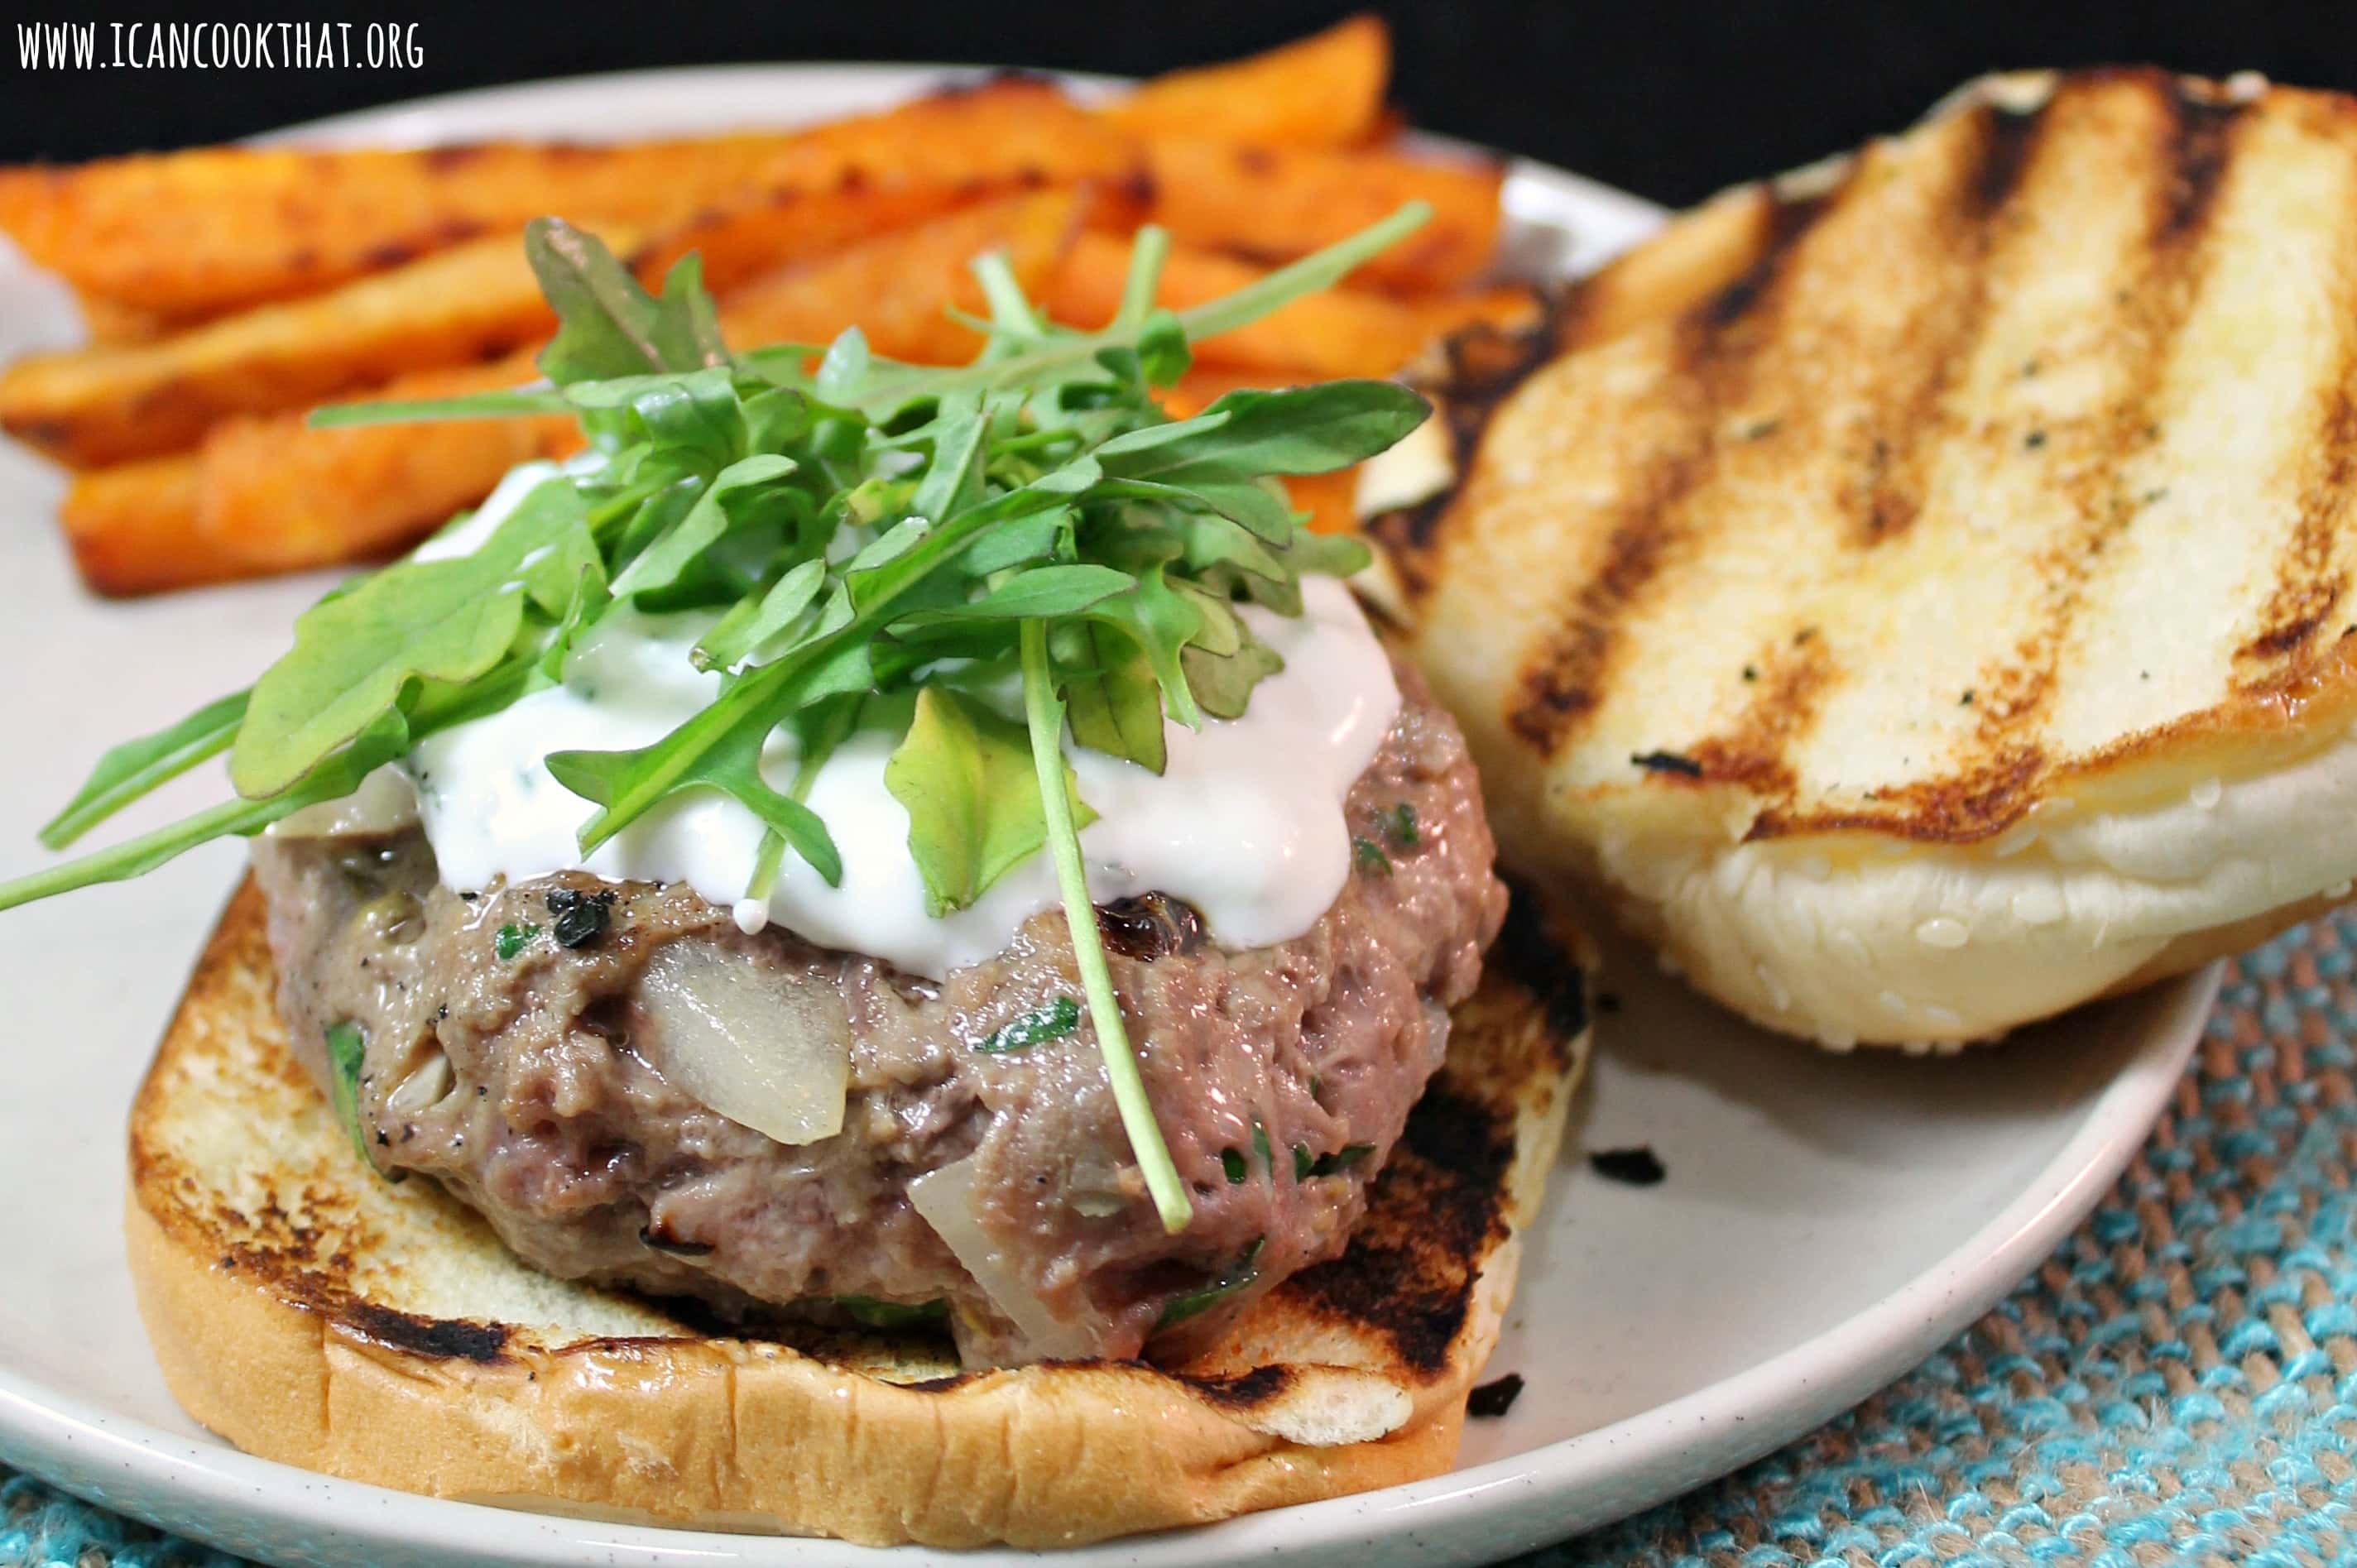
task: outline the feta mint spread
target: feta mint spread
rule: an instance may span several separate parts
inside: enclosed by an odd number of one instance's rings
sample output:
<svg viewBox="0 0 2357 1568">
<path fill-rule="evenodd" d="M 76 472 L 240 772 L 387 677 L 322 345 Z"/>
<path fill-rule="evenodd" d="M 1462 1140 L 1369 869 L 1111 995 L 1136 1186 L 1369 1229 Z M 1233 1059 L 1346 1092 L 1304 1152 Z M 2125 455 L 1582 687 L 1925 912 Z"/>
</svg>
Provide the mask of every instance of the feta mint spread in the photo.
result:
<svg viewBox="0 0 2357 1568">
<path fill-rule="evenodd" d="M 624 750 L 651 745 L 717 698 L 726 672 L 695 668 L 691 652 L 716 618 L 709 609 L 651 614 L 624 604 L 610 610 L 568 651 L 562 678 L 491 714 L 425 738 L 402 765 L 446 886 L 468 890 L 580 868 L 611 881 L 684 882 L 754 931 L 772 921 L 815 944 L 871 954 L 911 973 L 936 978 L 1002 950 L 1025 920 L 1059 901 L 1054 866 L 1038 854 L 1011 865 L 970 904 L 936 915 L 909 843 L 911 813 L 891 789 L 888 770 L 909 729 L 909 703 L 878 703 L 817 762 L 804 797 L 840 850 L 843 875 L 832 884 L 801 862 L 782 865 L 765 898 L 746 894 L 765 829 L 760 818 L 725 792 L 679 794 L 584 856 L 576 842 L 584 803 L 549 774 L 544 757 L 569 749 Z M 1341 803 L 1398 713 L 1399 694 L 1386 656 L 1343 585 L 1325 577 L 1302 583 L 1303 614 L 1290 618 L 1245 604 L 1236 613 L 1283 666 L 1260 682 L 1243 715 L 1190 728 L 1166 723 L 1162 771 L 1091 748 L 1067 747 L 1080 797 L 1097 815 L 1079 834 L 1092 897 L 1100 902 L 1159 891 L 1195 906 L 1213 940 L 1231 947 L 1260 947 L 1298 936 L 1330 905 L 1351 869 L 1351 847 Z M 539 464 L 517 470 L 463 531 L 421 549 L 421 558 L 461 554 L 554 468 Z M 965 679 L 957 689 L 1009 726 L 1022 723 L 1019 681 Z M 760 769 L 773 789 L 791 789 L 805 754 L 782 727 L 765 743 Z M 393 781 L 393 810 L 410 792 Z"/>
<path fill-rule="evenodd" d="M 1344 242 L 1184 313 L 1154 306 L 1166 239 L 1141 231 L 1117 315 L 1093 332 L 1041 320 L 1000 257 L 977 259 L 988 336 L 972 364 L 934 369 L 877 359 L 855 328 L 830 344 L 731 349 L 690 255 L 651 294 L 592 237 L 553 219 L 529 227 L 525 250 L 561 324 L 540 360 L 545 385 L 447 402 L 323 410 L 316 424 L 572 414 L 589 442 L 582 459 L 518 470 L 485 507 L 402 562 L 339 585 L 297 620 L 292 649 L 246 690 L 111 752 L 42 837 L 59 849 L 163 781 L 226 751 L 236 797 L 189 820 L 0 887 L 0 907 L 144 872 L 196 844 L 322 810 L 346 832 L 399 801 L 405 775 L 445 883 L 457 889 L 578 870 L 615 882 L 683 881 L 749 929 L 767 924 L 936 977 L 988 954 L 1042 909 L 1060 906 L 1120 1121 L 1165 1228 L 1184 1228 L 1189 1203 L 1142 1089 L 1092 904 L 1152 890 L 1195 903 L 1219 941 L 1250 946 L 1299 934 L 1333 899 L 1359 855 L 1341 803 L 1402 710 L 1388 660 L 1339 580 L 1366 562 L 1357 542 L 1308 532 L 1280 481 L 1361 463 L 1415 428 L 1429 410 L 1403 386 L 1367 381 L 1227 394 L 1194 418 L 1171 420 L 1157 398 L 1189 366 L 1190 340 L 1233 328 L 1338 279 L 1428 215 L 1413 206 Z"/>
</svg>

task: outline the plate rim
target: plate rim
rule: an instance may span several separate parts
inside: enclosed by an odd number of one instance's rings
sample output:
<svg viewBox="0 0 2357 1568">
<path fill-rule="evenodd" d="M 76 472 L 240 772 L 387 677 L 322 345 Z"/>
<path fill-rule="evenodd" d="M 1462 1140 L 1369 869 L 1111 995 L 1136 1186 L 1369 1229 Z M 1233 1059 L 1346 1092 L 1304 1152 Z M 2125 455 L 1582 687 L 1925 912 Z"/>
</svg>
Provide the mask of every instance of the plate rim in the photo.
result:
<svg viewBox="0 0 2357 1568">
<path fill-rule="evenodd" d="M 1604 1523 L 1750 1462 L 1885 1386 L 2000 1300 L 2091 1208 L 2143 1144 L 2198 1043 L 2222 975 L 2222 961 L 2154 987 L 2122 1004 L 2151 1009 L 2155 1020 L 2119 1074 L 2088 1101 L 2082 1119 L 2052 1157 L 1983 1226 L 1889 1296 L 1792 1347 L 1704 1388 L 1571 1438 L 1403 1486 L 1257 1513 L 1180 1532 L 1115 1540 L 1076 1551 L 1142 1563 L 1180 1563 L 1304 1553 L 1401 1534 L 1436 1562 L 1497 1557 Z M 0 1457 L 31 1474 L 164 1528 L 249 1552 L 299 1539 L 297 1552 L 365 1545 L 416 1563 L 499 1552 L 498 1562 L 554 1564 L 594 1548 L 614 1563 L 793 1562 L 807 1564 L 876 1563 L 879 1549 L 919 1557 L 925 1548 L 873 1549 L 832 1540 L 737 1535 L 645 1524 L 603 1523 L 404 1493 L 312 1472 L 110 1412 L 92 1402 L 0 1365 Z M 795 79 L 854 80 L 880 104 L 934 81 L 999 69 L 945 63 L 782 61 L 625 70 L 498 84 L 386 103 L 274 130 L 249 140 L 266 145 L 366 136 L 379 145 L 426 145 L 404 124 L 605 87 L 651 94 L 731 79 L 790 88 Z M 1605 214 L 1606 243 L 1577 260 L 1590 265 L 1663 217 L 1660 207 L 1555 166 L 1508 155 L 1510 173 Z M 1566 1512 L 1565 1495 L 1611 1472 L 1642 1477 L 1622 1501 Z M 1739 1445 L 1717 1444 L 1696 1464 L 1704 1427 L 1763 1410 Z M 1038 1560 L 1029 1553 L 991 1548 L 958 1555 L 975 1568 Z M 1111 89 L 1119 78 L 1045 73 L 1091 94 Z"/>
</svg>

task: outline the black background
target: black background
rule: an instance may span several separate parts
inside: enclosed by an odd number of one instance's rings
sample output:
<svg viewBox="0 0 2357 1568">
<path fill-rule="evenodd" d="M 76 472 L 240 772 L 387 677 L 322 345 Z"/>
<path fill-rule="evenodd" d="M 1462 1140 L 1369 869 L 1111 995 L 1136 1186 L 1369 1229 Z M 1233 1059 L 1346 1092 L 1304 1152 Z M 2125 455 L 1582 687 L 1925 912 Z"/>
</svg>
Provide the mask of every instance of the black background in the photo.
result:
<svg viewBox="0 0 2357 1568">
<path fill-rule="evenodd" d="M 2299 83 L 2357 89 L 2357 5 L 1971 4 L 1971 0 L 1885 7 L 1723 3 L 1383 5 L 1396 38 L 1395 97 L 1417 124 L 1547 158 L 1665 201 L 1686 202 L 1741 177 L 1801 163 L 1907 121 L 1964 77 L 1997 66 L 2144 59 L 2214 74 L 2249 67 Z M 1051 0 L 969 0 L 954 6 L 895 0 L 775 0 L 744 8 L 680 0 L 514 8 L 390 1 L 393 7 L 353 17 L 417 24 L 425 63 L 419 70 L 40 72 L 19 65 L 14 22 L 138 16 L 142 11 L 19 6 L 0 18 L 0 161 L 74 157 L 218 140 L 365 104 L 507 81 L 654 65 L 767 59 L 888 59 L 1006 63 L 1136 73 L 1249 52 L 1297 35 L 1357 7 L 1268 0 L 1136 5 Z M 223 1 L 186 14 L 206 21 L 262 15 Z"/>
</svg>

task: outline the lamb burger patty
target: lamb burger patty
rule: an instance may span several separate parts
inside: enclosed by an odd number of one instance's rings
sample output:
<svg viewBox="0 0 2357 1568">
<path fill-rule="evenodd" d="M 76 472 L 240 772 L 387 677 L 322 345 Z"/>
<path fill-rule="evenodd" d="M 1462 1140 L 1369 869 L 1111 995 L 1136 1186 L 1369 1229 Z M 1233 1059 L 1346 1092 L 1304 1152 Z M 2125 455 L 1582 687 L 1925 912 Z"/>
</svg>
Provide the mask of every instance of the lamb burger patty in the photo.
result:
<svg viewBox="0 0 2357 1568">
<path fill-rule="evenodd" d="M 1099 909 L 1112 971 L 1156 1115 L 1193 1200 L 1194 1220 L 1175 1237 L 1161 1228 L 1132 1159 L 1090 1024 L 1061 912 L 1035 915 L 998 955 L 931 982 L 770 929 L 751 935 L 682 884 L 610 883 L 574 873 L 468 892 L 443 887 L 423 834 L 258 840 L 254 872 L 269 900 L 282 1011 L 297 1054 L 327 1088 L 329 1029 L 356 1026 L 364 1047 L 356 1098 L 362 1133 L 381 1169 L 429 1175 L 484 1214 L 512 1250 L 551 1273 L 700 1297 L 737 1317 L 780 1308 L 894 1323 L 944 1313 L 967 1365 L 1185 1351 L 1280 1279 L 1341 1251 L 1408 1112 L 1446 1051 L 1447 1009 L 1471 993 L 1505 908 L 1476 778 L 1455 725 L 1405 668 L 1401 713 L 1344 802 L 1357 864 L 1335 903 L 1299 938 L 1248 950 L 1221 949 L 1185 903 L 1151 895 Z M 840 1129 L 805 1142 L 780 1142 L 699 1099 L 687 1044 L 718 1030 L 755 1055 L 840 1063 Z"/>
</svg>

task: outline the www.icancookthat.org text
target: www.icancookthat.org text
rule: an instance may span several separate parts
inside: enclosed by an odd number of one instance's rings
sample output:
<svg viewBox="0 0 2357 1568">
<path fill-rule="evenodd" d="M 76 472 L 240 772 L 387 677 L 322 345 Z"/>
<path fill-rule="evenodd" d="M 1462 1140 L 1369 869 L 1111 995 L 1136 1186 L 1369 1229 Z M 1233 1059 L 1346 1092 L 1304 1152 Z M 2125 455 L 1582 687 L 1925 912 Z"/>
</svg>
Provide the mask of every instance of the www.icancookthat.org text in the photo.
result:
<svg viewBox="0 0 2357 1568">
<path fill-rule="evenodd" d="M 16 23 L 18 65 L 26 70 L 143 70 L 414 69 L 425 64 L 424 48 L 417 23 L 384 22 L 175 22 Z"/>
</svg>

